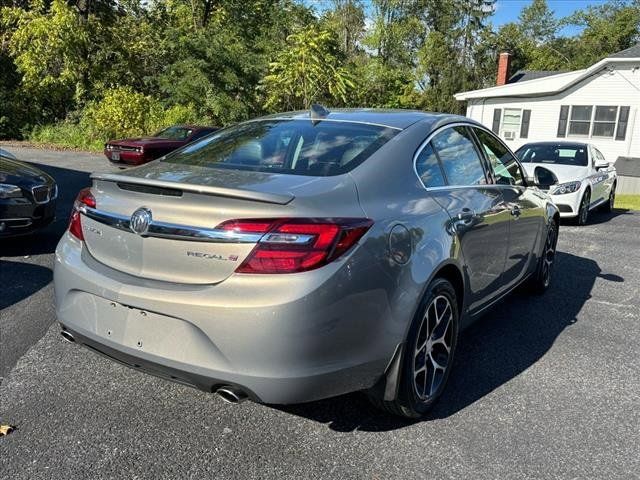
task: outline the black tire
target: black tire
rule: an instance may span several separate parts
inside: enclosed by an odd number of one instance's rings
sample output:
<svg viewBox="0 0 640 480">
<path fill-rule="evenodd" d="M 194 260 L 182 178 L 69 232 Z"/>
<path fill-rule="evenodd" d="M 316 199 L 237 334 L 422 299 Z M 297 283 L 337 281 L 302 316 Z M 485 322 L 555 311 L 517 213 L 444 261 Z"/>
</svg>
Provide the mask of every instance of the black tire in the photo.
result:
<svg viewBox="0 0 640 480">
<path fill-rule="evenodd" d="M 614 208 L 615 200 L 615 193 L 616 185 L 615 182 L 612 186 L 609 197 L 608 202 L 604 203 L 601 208 L 602 211 L 607 212 L 612 212 Z"/>
<path fill-rule="evenodd" d="M 429 284 L 416 315 L 409 330 L 405 345 L 401 370 L 401 374 L 397 400 L 388 401 L 369 395 L 370 400 L 375 406 L 395 415 L 411 419 L 418 419 L 427 413 L 438 400 L 445 388 L 452 368 L 457 341 L 459 326 L 459 316 L 456 292 L 450 282 L 441 278 L 436 278 Z M 419 392 L 417 384 L 423 383 L 425 388 L 430 379 L 429 395 L 424 395 L 427 391 Z M 436 319 L 440 316 L 440 321 L 436 322 L 431 330 L 428 318 Z M 413 372 L 423 370 L 416 364 L 424 362 L 424 375 Z M 444 363 L 445 367 L 441 372 L 436 366 Z M 420 353 L 416 354 L 419 341 L 422 346 Z M 429 365 L 434 375 L 429 377 Z M 446 351 L 445 342 L 447 343 L 450 350 Z"/>
<path fill-rule="evenodd" d="M 556 221 L 552 220 L 549 225 L 542 254 L 539 259 L 537 267 L 535 272 L 530 279 L 528 283 L 528 290 L 532 293 L 540 295 L 544 293 L 548 288 L 550 283 L 556 252 L 559 228 Z"/>
<path fill-rule="evenodd" d="M 589 215 L 590 195 L 590 191 L 591 190 L 587 189 L 584 194 L 581 201 L 577 217 L 576 218 L 576 225 L 582 226 L 586 224 L 588 220 Z"/>
</svg>

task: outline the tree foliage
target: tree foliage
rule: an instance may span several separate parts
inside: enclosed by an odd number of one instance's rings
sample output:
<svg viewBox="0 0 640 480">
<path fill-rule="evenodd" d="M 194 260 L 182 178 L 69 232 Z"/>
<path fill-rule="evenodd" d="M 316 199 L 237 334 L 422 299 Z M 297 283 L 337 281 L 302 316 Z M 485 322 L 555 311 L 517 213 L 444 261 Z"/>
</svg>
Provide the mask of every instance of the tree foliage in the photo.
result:
<svg viewBox="0 0 640 480">
<path fill-rule="evenodd" d="M 267 109 L 279 110 L 283 109 L 292 110 L 309 108 L 312 102 L 332 100 L 345 103 L 347 91 L 354 86 L 347 69 L 341 65 L 341 55 L 336 39 L 329 31 L 321 30 L 316 25 L 312 25 L 287 37 L 289 48 L 278 55 L 275 61 L 269 65 L 269 72 L 263 83 L 267 96 L 265 105 Z"/>
<path fill-rule="evenodd" d="M 497 0 L 330 0 L 315 12 L 315 2 L 297 0 L 0 0 L 0 139 L 26 136 L 92 146 L 111 136 L 142 134 L 172 122 L 196 122 L 225 125 L 275 110 L 307 108 L 313 101 L 333 106 L 411 108 L 462 113 L 465 107 L 452 97 L 457 91 L 487 87 L 494 83 L 499 52 L 511 51 L 514 69 L 561 70 L 584 68 L 604 57 L 640 41 L 640 0 L 612 0 L 577 11 L 567 18 L 557 18 L 545 0 L 533 0 L 515 21 L 495 29 L 491 23 Z"/>
</svg>

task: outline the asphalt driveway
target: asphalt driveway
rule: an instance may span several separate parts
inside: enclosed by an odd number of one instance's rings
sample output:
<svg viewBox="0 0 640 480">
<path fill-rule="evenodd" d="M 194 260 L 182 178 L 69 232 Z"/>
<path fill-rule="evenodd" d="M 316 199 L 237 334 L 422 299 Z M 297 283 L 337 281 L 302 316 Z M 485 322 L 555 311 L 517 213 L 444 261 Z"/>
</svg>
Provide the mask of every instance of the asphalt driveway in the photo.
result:
<svg viewBox="0 0 640 480">
<path fill-rule="evenodd" d="M 552 289 L 541 298 L 515 293 L 462 335 L 451 384 L 429 419 L 415 423 L 389 417 L 370 407 L 362 395 L 354 394 L 310 404 L 276 408 L 247 402 L 233 407 L 208 394 L 150 377 L 116 364 L 62 340 L 53 315 L 51 278 L 55 241 L 64 230 L 74 193 L 89 182 L 87 172 L 110 169 L 98 156 L 8 148 L 20 157 L 43 165 L 60 183 L 62 195 L 57 223 L 31 239 L 0 243 L 0 377 L 0 423 L 17 424 L 17 431 L 0 439 L 0 476 L 8 478 L 365 478 L 640 478 L 640 212 L 617 211 L 612 215 L 596 214 L 586 227 L 562 226 Z"/>
</svg>

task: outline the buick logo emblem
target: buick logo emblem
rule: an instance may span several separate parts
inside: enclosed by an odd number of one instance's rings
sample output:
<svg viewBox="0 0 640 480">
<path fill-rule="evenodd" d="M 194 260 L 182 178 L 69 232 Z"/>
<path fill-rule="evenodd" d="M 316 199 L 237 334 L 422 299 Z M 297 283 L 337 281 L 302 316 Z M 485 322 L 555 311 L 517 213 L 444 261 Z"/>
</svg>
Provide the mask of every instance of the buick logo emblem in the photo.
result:
<svg viewBox="0 0 640 480">
<path fill-rule="evenodd" d="M 135 233 L 139 235 L 145 235 L 152 221 L 152 214 L 150 210 L 143 207 L 138 209 L 131 215 L 130 222 L 130 229 Z"/>
</svg>

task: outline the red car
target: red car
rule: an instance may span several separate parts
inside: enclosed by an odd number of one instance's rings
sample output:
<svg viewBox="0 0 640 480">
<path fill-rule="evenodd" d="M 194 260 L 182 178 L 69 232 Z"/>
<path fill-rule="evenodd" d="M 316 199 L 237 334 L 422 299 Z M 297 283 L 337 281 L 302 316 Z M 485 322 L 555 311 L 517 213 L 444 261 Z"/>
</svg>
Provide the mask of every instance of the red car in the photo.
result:
<svg viewBox="0 0 640 480">
<path fill-rule="evenodd" d="M 203 137 L 217 130 L 219 128 L 188 125 L 173 125 L 149 137 L 123 139 L 110 141 L 105 144 L 104 152 L 109 161 L 120 166 L 135 165 L 140 165 L 160 157 L 176 149 Z"/>
</svg>

